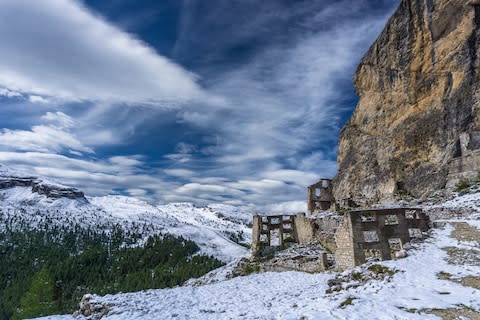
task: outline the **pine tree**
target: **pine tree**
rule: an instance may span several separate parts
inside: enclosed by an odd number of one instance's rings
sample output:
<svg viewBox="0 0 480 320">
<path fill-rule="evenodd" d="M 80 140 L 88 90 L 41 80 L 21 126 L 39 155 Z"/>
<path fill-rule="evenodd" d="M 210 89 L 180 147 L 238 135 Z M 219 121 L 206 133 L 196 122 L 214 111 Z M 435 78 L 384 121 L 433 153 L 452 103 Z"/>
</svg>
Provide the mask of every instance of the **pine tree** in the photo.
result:
<svg viewBox="0 0 480 320">
<path fill-rule="evenodd" d="M 55 291 L 53 278 L 46 269 L 43 269 L 36 273 L 31 283 L 29 290 L 25 293 L 21 299 L 20 305 L 16 310 L 11 320 L 17 320 L 41 316 L 45 316 L 55 314 L 60 311 L 58 304 L 55 300 Z"/>
</svg>

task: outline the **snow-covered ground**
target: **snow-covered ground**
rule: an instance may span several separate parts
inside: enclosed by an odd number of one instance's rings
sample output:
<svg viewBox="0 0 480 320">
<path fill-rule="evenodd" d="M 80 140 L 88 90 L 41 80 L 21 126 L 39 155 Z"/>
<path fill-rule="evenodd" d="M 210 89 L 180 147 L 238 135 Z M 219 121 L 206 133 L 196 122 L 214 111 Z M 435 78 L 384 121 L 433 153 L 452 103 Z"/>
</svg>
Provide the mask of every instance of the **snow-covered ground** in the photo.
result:
<svg viewBox="0 0 480 320">
<path fill-rule="evenodd" d="M 444 204 L 444 207 L 460 207 L 466 205 L 473 207 L 472 216 L 456 220 L 445 221 L 445 228 L 433 230 L 431 236 L 421 243 L 414 244 L 407 257 L 401 260 L 380 262 L 381 264 L 396 272 L 393 276 L 361 283 L 352 282 L 343 284 L 343 290 L 326 293 L 330 280 L 340 276 L 337 272 L 310 274 L 299 272 L 269 273 L 254 274 L 199 286 L 185 286 L 176 288 L 103 296 L 93 296 L 92 302 L 109 307 L 110 311 L 101 319 L 110 320 L 161 319 L 418 319 L 440 319 L 430 312 L 435 309 L 468 308 L 469 312 L 480 311 L 480 290 L 462 285 L 460 279 L 470 276 L 480 277 L 480 264 L 475 257 L 480 255 L 478 208 L 472 205 L 480 200 L 480 193 L 457 198 Z M 453 237 L 452 232 L 460 221 L 466 223 L 475 229 L 472 239 L 461 239 Z M 465 260 L 460 263 L 452 262 L 446 248 L 453 248 L 465 253 Z M 366 265 L 343 273 L 360 272 L 365 271 Z M 71 316 L 47 318 L 51 320 L 68 320 Z M 442 278 L 441 274 L 448 275 L 448 279 Z M 473 259 L 468 259 L 467 254 L 473 255 Z M 348 284 L 356 284 L 349 288 Z"/>
<path fill-rule="evenodd" d="M 313 274 L 294 272 L 253 274 L 226 280 L 229 270 L 235 263 L 210 273 L 212 280 L 201 286 L 198 281 L 176 288 L 110 295 L 102 297 L 94 296 L 90 302 L 107 307 L 109 311 L 103 320 L 193 319 L 439 319 L 430 312 L 436 309 L 461 308 L 480 312 L 480 291 L 472 286 L 462 286 L 462 279 L 471 276 L 480 277 L 480 238 L 478 234 L 470 239 L 465 231 L 460 238 L 451 235 L 459 222 L 465 223 L 478 232 L 480 225 L 480 193 L 472 193 L 424 208 L 430 213 L 441 212 L 437 217 L 446 217 L 444 229 L 435 229 L 425 242 L 414 245 L 405 259 L 381 262 L 384 266 L 397 271 L 394 275 L 362 282 L 353 280 L 343 283 L 343 289 L 327 293 L 334 279 L 356 272 L 365 272 L 367 265 L 340 274 L 333 272 Z M 155 206 L 134 198 L 120 196 L 92 197 L 73 199 L 66 198 L 52 199 L 34 192 L 31 187 L 18 186 L 0 189 L 0 231 L 8 223 L 18 223 L 19 227 L 37 228 L 48 222 L 67 226 L 76 224 L 104 229 L 116 224 L 129 228 L 140 225 L 148 225 L 147 233 L 170 233 L 183 236 L 196 242 L 205 253 L 212 254 L 228 262 L 248 254 L 246 249 L 230 240 L 231 235 L 244 235 L 244 241 L 248 243 L 251 237 L 248 225 L 252 216 L 249 210 L 221 205 L 213 205 L 203 208 L 184 203 Z M 13 172 L 0 165 L 0 180 L 4 181 L 11 177 L 29 177 L 23 173 Z M 86 320 L 81 316 L 64 315 L 47 317 L 41 320 Z M 53 187 L 64 188 L 61 184 L 47 183 Z M 456 256 L 453 260 L 450 251 L 452 247 Z M 448 210 L 455 212 L 450 218 Z"/>
</svg>

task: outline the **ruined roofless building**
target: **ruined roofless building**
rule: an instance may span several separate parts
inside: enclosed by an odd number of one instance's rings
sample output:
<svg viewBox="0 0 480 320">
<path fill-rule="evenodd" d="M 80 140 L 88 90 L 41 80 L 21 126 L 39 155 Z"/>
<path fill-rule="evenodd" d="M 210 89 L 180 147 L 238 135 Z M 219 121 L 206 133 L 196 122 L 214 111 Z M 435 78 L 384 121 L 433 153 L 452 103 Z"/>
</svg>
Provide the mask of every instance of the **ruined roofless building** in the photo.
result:
<svg viewBox="0 0 480 320">
<path fill-rule="evenodd" d="M 254 216 L 252 231 L 252 254 L 256 257 L 262 257 L 284 249 L 295 243 L 306 245 L 312 245 L 319 244 L 334 254 L 336 269 L 343 270 L 360 265 L 371 259 L 382 260 L 388 260 L 402 257 L 402 253 L 405 244 L 415 239 L 423 239 L 423 233 L 429 229 L 429 218 L 420 208 L 384 208 L 382 209 L 375 209 L 353 210 L 341 215 L 333 214 L 317 217 L 307 217 L 303 214 L 270 216 Z M 326 254 L 318 258 L 319 269 L 325 269 L 327 265 Z"/>
<path fill-rule="evenodd" d="M 362 264 L 370 259 L 387 260 L 393 259 L 401 257 L 401 252 L 404 244 L 414 239 L 419 239 L 423 238 L 423 233 L 429 229 L 429 218 L 421 209 L 415 208 L 391 208 L 387 209 L 379 209 L 357 210 L 351 211 L 346 214 L 342 222 L 336 231 L 335 236 L 336 248 L 335 253 L 336 269 L 345 269 L 354 267 Z"/>
<path fill-rule="evenodd" d="M 341 270 L 351 268 L 362 264 L 371 259 L 386 260 L 399 258 L 405 254 L 403 245 L 414 239 L 422 238 L 424 233 L 430 228 L 429 217 L 420 208 L 386 208 L 355 210 L 339 212 L 333 212 L 339 207 L 332 195 L 332 181 L 328 179 L 323 179 L 308 187 L 308 215 L 301 213 L 294 215 L 286 215 L 254 216 L 252 228 L 252 253 L 255 258 L 269 255 L 287 248 L 294 244 L 319 246 L 324 251 L 316 263 L 320 264 L 316 270 L 327 269 L 326 250 L 335 255 L 335 267 Z M 341 207 L 353 207 L 350 205 Z"/>
<path fill-rule="evenodd" d="M 316 183 L 307 187 L 308 209 L 308 214 L 311 215 L 316 212 L 319 212 L 329 210 L 331 206 L 335 204 L 335 200 L 333 196 L 332 180 L 328 179 L 321 179 Z"/>
</svg>

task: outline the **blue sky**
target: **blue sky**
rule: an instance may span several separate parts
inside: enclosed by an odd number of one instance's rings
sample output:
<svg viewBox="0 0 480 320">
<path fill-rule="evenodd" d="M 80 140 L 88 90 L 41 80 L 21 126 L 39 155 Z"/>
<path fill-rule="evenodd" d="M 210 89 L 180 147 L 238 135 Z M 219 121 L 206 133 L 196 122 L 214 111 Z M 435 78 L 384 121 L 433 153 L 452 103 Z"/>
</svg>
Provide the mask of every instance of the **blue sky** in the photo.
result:
<svg viewBox="0 0 480 320">
<path fill-rule="evenodd" d="M 339 131 L 353 110 L 357 101 L 351 80 L 359 60 L 378 35 L 400 1 L 388 0 L 207 0 L 37 0 L 34 7 L 28 0 L 3 0 L 0 6 L 0 163 L 80 188 L 91 195 L 122 194 L 135 196 L 156 203 L 192 201 L 199 204 L 218 203 L 253 206 L 265 210 L 302 210 L 306 186 L 321 177 L 332 177 L 335 173 L 336 145 Z"/>
</svg>

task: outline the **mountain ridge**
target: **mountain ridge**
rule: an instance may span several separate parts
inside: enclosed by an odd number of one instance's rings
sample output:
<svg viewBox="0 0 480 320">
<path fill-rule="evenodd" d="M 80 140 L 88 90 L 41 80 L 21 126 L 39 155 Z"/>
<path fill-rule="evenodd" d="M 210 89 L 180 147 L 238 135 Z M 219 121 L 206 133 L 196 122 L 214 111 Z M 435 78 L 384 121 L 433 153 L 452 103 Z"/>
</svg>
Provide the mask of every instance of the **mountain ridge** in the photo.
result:
<svg viewBox="0 0 480 320">
<path fill-rule="evenodd" d="M 28 230 L 49 227 L 56 225 L 69 226 L 94 227 L 100 230 L 110 230 L 115 225 L 119 225 L 125 230 L 132 230 L 145 233 L 145 237 L 157 234 L 170 234 L 183 237 L 196 242 L 204 253 L 214 256 L 226 262 L 248 253 L 245 247 L 250 241 L 250 230 L 248 226 L 250 217 L 250 213 L 236 207 L 225 205 L 212 205 L 201 208 L 192 204 L 180 203 L 155 206 L 136 198 L 124 196 L 115 196 L 93 197 L 86 196 L 79 190 L 39 177 L 12 170 L 4 166 L 0 166 L 0 230 L 7 227 L 14 228 L 23 228 Z M 236 243 L 232 239 L 243 244 Z"/>
</svg>

